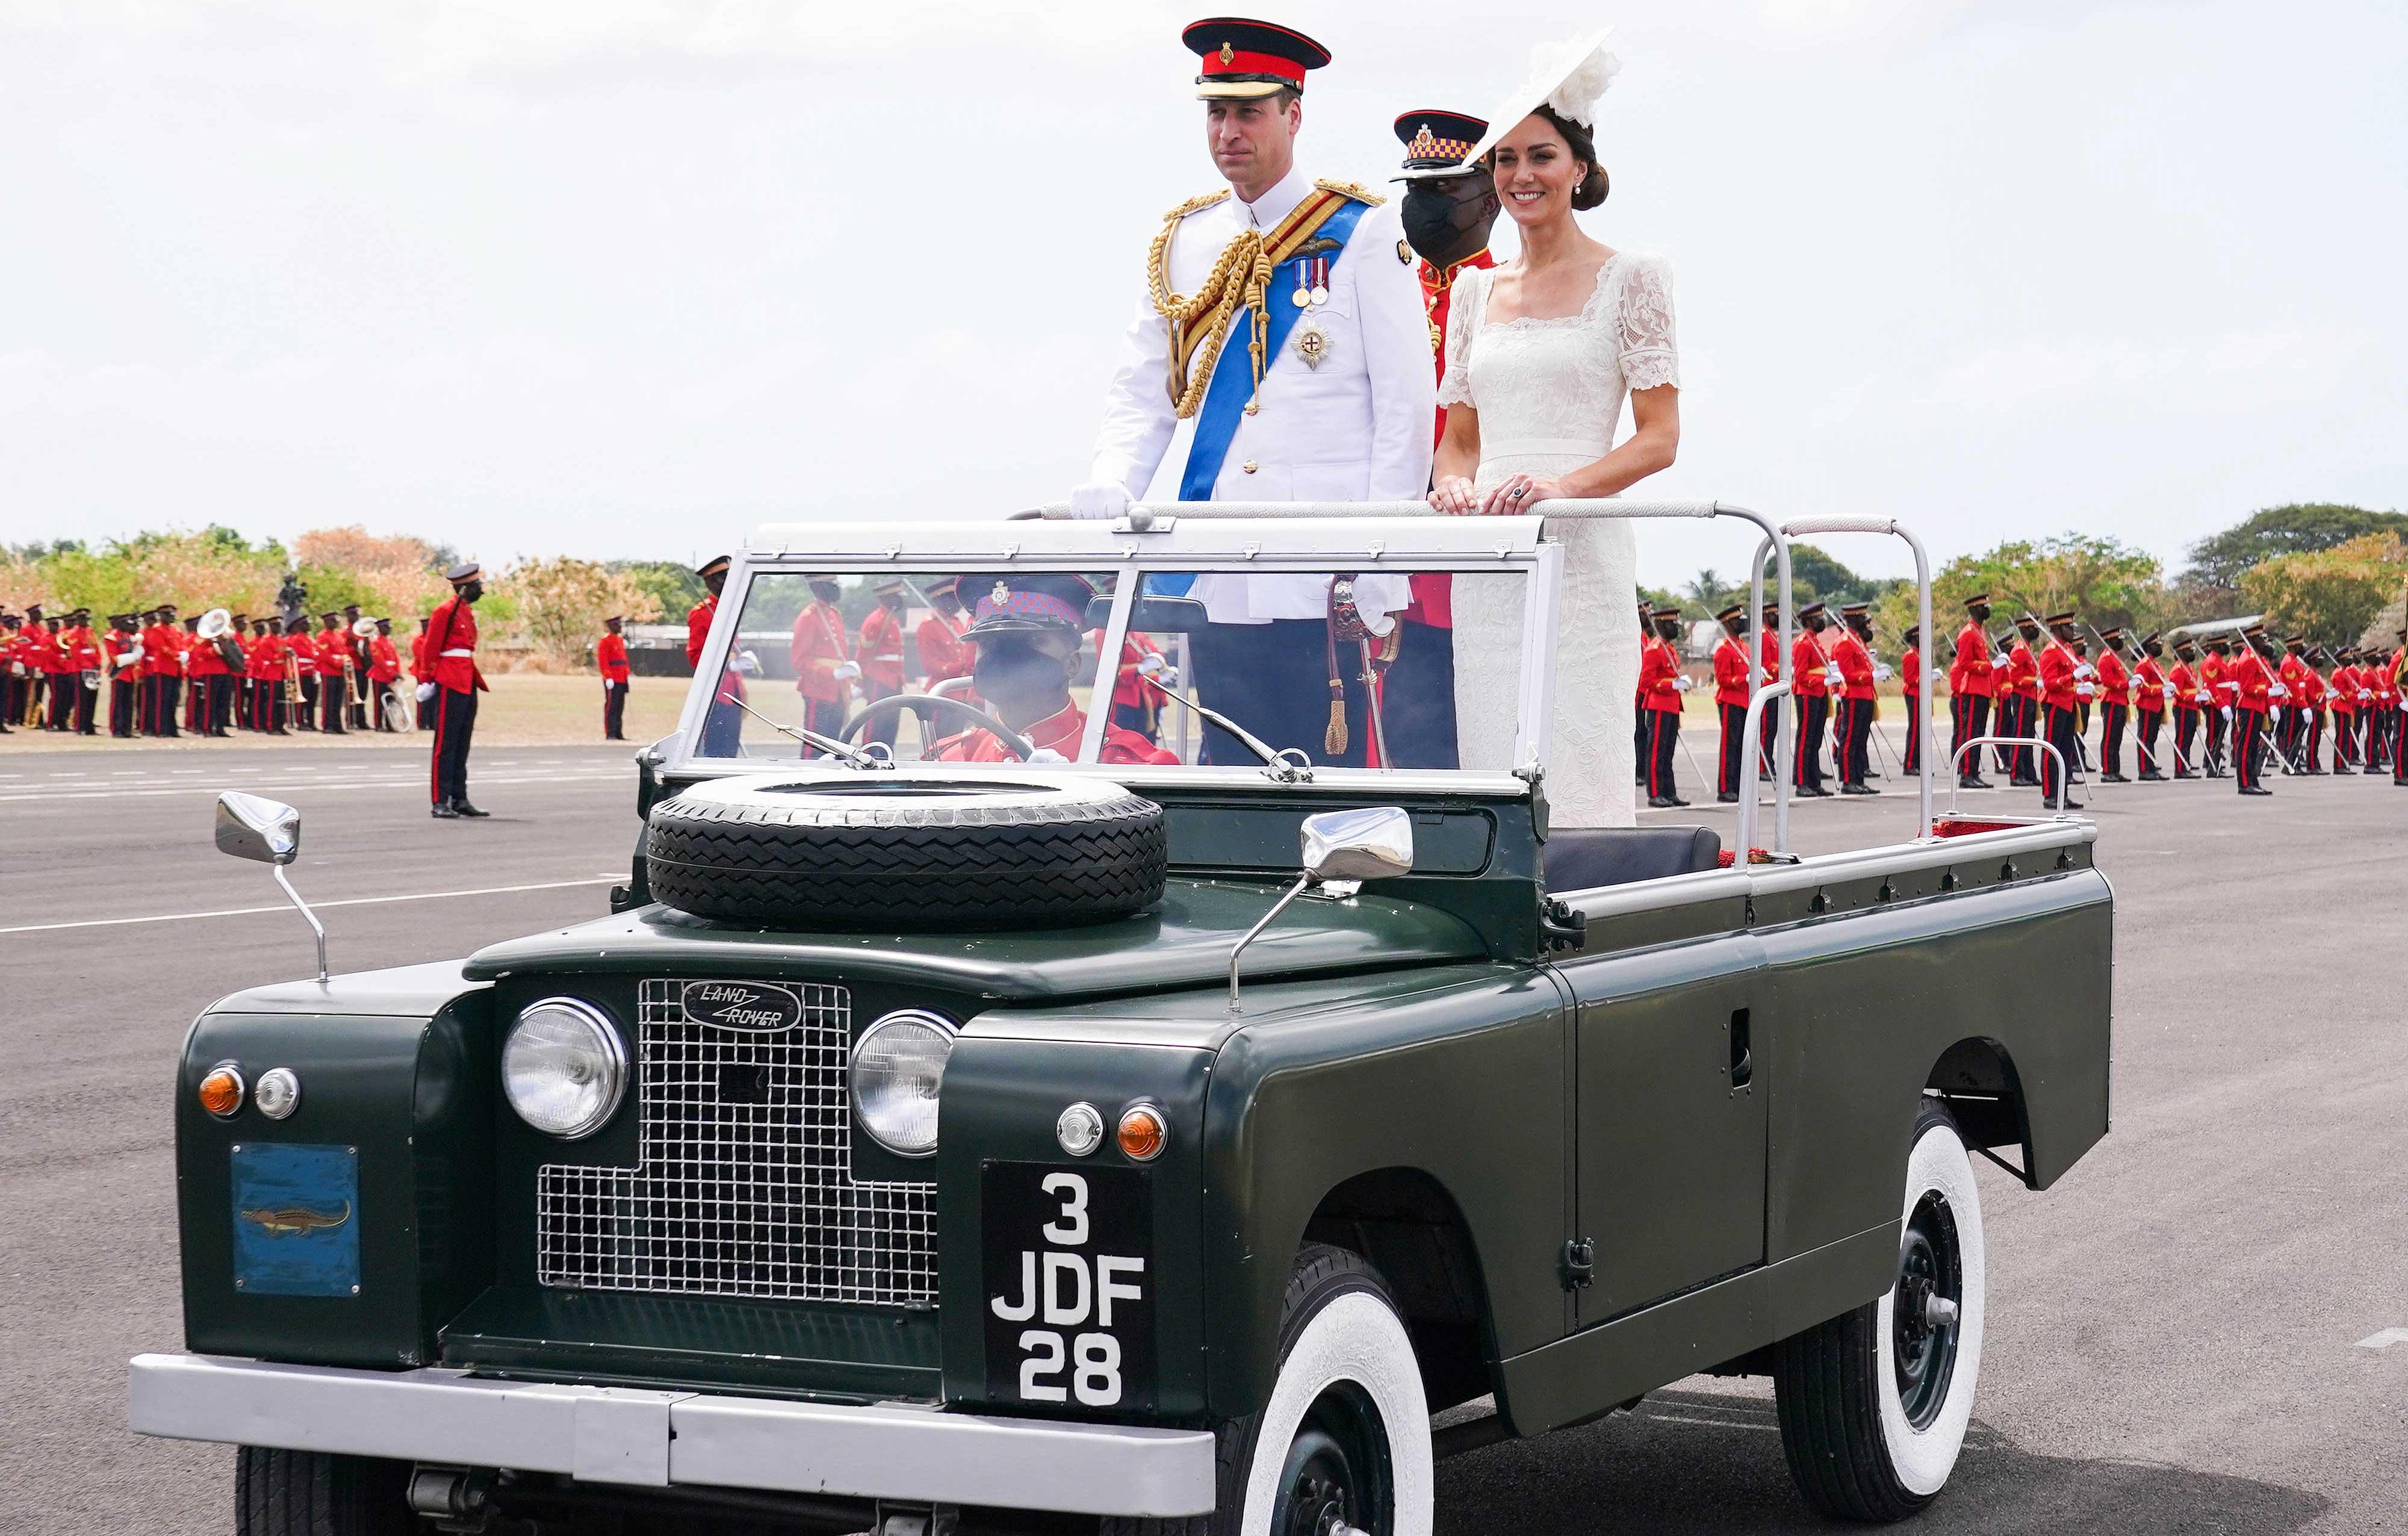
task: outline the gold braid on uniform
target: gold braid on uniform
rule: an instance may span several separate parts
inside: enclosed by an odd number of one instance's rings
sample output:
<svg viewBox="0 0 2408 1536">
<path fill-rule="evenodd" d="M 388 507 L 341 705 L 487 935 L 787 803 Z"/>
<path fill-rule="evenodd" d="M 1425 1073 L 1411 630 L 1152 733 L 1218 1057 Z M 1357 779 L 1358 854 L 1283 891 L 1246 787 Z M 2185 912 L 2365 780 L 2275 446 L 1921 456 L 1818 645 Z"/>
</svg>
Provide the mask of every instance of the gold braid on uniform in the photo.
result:
<svg viewBox="0 0 2408 1536">
<path fill-rule="evenodd" d="M 1243 229 L 1228 242 L 1194 296 L 1171 293 L 1167 273 L 1169 239 L 1183 218 L 1225 200 L 1231 194 L 1225 189 L 1192 198 L 1168 212 L 1149 251 L 1148 278 L 1151 300 L 1170 329 L 1168 387 L 1177 419 L 1191 418 L 1200 407 L 1238 306 L 1250 308 L 1250 351 L 1254 394 L 1259 395 L 1268 341 L 1268 289 L 1282 253 L 1274 251 L 1258 229 Z M 1356 183 L 1316 179 L 1314 188 L 1374 207 L 1385 200 Z M 1295 242 L 1297 213 L 1294 212 L 1270 233 L 1282 246 Z M 1181 338 L 1205 321 L 1209 327 L 1191 352 L 1182 350 Z M 1250 398 L 1247 413 L 1254 414 L 1256 404 Z"/>
</svg>

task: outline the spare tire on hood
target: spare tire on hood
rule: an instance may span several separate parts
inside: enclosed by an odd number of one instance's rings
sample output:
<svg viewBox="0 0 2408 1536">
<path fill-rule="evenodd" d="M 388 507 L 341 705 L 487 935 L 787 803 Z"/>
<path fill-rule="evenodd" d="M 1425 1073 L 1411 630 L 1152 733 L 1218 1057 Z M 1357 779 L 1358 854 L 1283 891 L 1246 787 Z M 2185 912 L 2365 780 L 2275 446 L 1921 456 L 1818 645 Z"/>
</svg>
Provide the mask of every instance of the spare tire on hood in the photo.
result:
<svg viewBox="0 0 2408 1536">
<path fill-rule="evenodd" d="M 1122 917 L 1160 900 L 1168 866 L 1162 809 L 1117 783 L 1075 774 L 896 773 L 810 769 L 725 777 L 695 785 L 652 806 L 644 844 L 652 897 L 678 910 L 708 918 L 767 926 L 914 931 L 1057 926 Z"/>
</svg>

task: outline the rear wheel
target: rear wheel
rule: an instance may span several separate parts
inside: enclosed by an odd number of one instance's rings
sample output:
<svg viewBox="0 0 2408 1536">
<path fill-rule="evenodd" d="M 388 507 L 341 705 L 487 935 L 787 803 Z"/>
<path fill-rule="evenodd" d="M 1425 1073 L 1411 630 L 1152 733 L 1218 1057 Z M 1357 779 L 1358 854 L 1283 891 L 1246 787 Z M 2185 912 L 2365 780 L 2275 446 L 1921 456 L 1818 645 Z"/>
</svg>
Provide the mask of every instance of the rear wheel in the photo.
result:
<svg viewBox="0 0 2408 1536">
<path fill-rule="evenodd" d="M 1807 1501 L 1829 1516 L 1883 1522 L 1900 1520 L 1930 1503 L 1952 1472 L 1968 1428 L 1980 1361 L 1985 1309 L 1985 1250 L 1977 1189 L 1963 1141 L 1943 1107 L 1927 1099 L 1918 1114 L 1908 1166 L 1899 1263 L 1891 1292 L 1880 1299 L 1776 1344 L 1774 1384 L 1784 1448 L 1793 1476 Z"/>
<path fill-rule="evenodd" d="M 1387 1285 L 1371 1266 L 1352 1252 L 1309 1243 L 1298 1256 L 1283 1299 L 1280 1371 L 1263 1410 L 1220 1429 L 1219 1507 L 1213 1514 L 1182 1519 L 1104 1519 L 1101 1536 L 1344 1536 L 1349 1530 L 1375 1536 L 1429 1536 L 1432 1521 L 1432 1457 L 1426 1401 L 1412 1347 Z"/>
<path fill-rule="evenodd" d="M 411 1469 L 407 1462 L 243 1445 L 237 1454 L 236 1536 L 412 1536 L 421 1529 L 407 1505 L 407 1486 Z"/>
</svg>

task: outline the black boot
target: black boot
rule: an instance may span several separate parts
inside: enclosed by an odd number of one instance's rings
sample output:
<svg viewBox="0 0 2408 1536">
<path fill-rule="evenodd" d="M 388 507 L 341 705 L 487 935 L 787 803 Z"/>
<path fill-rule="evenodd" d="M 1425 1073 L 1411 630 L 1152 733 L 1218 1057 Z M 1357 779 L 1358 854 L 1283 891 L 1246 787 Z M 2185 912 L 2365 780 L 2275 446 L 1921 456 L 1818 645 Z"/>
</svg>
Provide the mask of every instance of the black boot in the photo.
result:
<svg viewBox="0 0 2408 1536">
<path fill-rule="evenodd" d="M 433 803 L 430 813 L 434 819 L 457 819 L 459 813 L 452 801 L 447 799 Z"/>
<path fill-rule="evenodd" d="M 491 813 L 474 806 L 464 797 L 455 798 L 452 803 L 453 811 L 457 816 L 468 818 L 487 818 Z"/>
</svg>

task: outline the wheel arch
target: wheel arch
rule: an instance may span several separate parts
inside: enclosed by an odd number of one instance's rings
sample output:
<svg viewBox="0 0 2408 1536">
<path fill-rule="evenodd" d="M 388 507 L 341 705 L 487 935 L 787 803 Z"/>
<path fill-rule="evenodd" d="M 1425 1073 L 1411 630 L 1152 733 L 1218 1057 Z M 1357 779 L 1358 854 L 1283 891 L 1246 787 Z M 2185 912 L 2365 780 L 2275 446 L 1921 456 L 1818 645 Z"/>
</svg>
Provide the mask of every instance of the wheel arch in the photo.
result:
<svg viewBox="0 0 2408 1536">
<path fill-rule="evenodd" d="M 1981 1148 L 2014 1147 L 2020 1150 L 2023 1170 L 2033 1168 L 2031 1120 L 2024 1083 L 2009 1046 L 1988 1036 L 1969 1036 L 1953 1042 L 1938 1056 L 1925 1081 L 1925 1095 L 1938 1098 L 1947 1108 L 1968 1146 Z M 2028 1186 L 2037 1187 L 2028 1170 L 2023 1177 Z"/>
<path fill-rule="evenodd" d="M 1376 1268 L 1396 1298 L 1419 1364 L 1431 1410 L 1436 1413 L 1498 1389 L 1497 1347 L 1486 1284 L 1470 1227 L 1454 1193 L 1429 1170 L 1410 1166 L 1386 1166 L 1352 1175 L 1324 1192 L 1299 1235 L 1297 1247 L 1318 1242 L 1354 1253 Z"/>
</svg>

